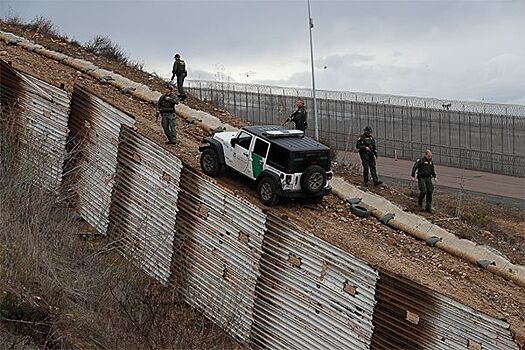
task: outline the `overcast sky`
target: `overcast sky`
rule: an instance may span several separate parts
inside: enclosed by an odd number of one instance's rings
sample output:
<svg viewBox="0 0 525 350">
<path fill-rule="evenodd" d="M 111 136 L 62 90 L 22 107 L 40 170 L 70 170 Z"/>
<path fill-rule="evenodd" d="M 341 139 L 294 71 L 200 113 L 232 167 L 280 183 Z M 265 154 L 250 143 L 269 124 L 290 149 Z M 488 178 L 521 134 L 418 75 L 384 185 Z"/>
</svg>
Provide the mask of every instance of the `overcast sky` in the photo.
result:
<svg viewBox="0 0 525 350">
<path fill-rule="evenodd" d="M 342 90 L 525 104 L 525 1 L 393 1 L 333 1 L 311 0 L 314 23 L 314 49 L 317 85 L 321 89 Z M 307 10 L 306 1 L 99 1 L 16 1 L 2 0 L 0 7 L 3 16 L 17 14 L 27 19 L 42 15 L 54 21 L 61 31 L 83 42 L 98 34 L 106 35 L 121 45 L 132 58 L 144 62 L 147 69 L 165 76 L 170 75 L 173 54 L 178 51 L 188 63 L 189 78 L 214 80 L 219 76 L 242 82 L 307 87 L 311 86 Z"/>
</svg>

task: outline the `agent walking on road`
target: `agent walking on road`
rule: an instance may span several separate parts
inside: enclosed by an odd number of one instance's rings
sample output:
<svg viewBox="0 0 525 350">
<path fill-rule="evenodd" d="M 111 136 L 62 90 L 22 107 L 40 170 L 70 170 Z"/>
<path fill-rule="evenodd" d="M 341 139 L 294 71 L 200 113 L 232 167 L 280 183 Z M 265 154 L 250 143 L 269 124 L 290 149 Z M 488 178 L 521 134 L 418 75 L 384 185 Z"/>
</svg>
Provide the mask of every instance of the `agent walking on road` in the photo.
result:
<svg viewBox="0 0 525 350">
<path fill-rule="evenodd" d="M 173 81 L 175 76 L 177 77 L 177 87 L 179 95 L 181 102 L 185 100 L 186 96 L 183 85 L 184 84 L 184 80 L 187 75 L 186 65 L 185 61 L 180 58 L 180 54 L 175 54 L 174 58 L 175 60 L 172 70 L 172 76 L 171 81 Z"/>
<path fill-rule="evenodd" d="M 158 119 L 159 113 L 162 117 L 161 124 L 165 134 L 168 139 L 167 144 L 176 144 L 176 133 L 175 110 L 175 105 L 178 104 L 177 98 L 175 94 L 173 93 L 173 89 L 171 85 L 167 85 L 165 89 L 164 93 L 159 99 L 157 103 L 157 111 L 156 115 Z"/>
<path fill-rule="evenodd" d="M 384 183 L 377 178 L 376 163 L 376 159 L 378 156 L 376 148 L 375 140 L 372 135 L 372 130 L 370 126 L 366 126 L 363 134 L 359 138 L 357 142 L 356 147 L 359 152 L 363 167 L 363 175 L 364 185 L 368 187 L 369 173 L 369 169 L 371 174 L 374 186 L 377 186 Z"/>
<path fill-rule="evenodd" d="M 295 104 L 297 108 L 297 110 L 286 120 L 284 124 L 287 122 L 292 121 L 295 123 L 295 128 L 304 132 L 305 132 L 308 126 L 307 121 L 307 111 L 305 107 L 304 101 L 301 99 L 297 99 Z"/>
<path fill-rule="evenodd" d="M 432 177 L 437 180 L 437 177 L 435 171 L 434 164 L 432 160 L 432 153 L 430 150 L 426 150 L 423 158 L 417 160 L 413 166 L 411 176 L 413 181 L 415 181 L 417 172 L 418 185 L 420 192 L 418 199 L 418 203 L 419 207 L 423 208 L 423 200 L 426 195 L 426 204 L 425 211 L 431 213 L 432 213 L 432 195 L 434 188 L 432 181 Z"/>
</svg>

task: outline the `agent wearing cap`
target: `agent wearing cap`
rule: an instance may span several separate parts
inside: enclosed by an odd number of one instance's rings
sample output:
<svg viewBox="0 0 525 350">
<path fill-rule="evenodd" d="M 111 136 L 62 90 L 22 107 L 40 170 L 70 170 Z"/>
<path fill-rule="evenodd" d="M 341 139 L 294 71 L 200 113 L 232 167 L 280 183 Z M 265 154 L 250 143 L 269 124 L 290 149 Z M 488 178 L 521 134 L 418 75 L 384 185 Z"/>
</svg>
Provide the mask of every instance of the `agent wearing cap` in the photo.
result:
<svg viewBox="0 0 525 350">
<path fill-rule="evenodd" d="M 186 95 L 183 86 L 184 80 L 187 75 L 186 65 L 185 61 L 180 58 L 180 54 L 175 54 L 174 58 L 175 60 L 172 71 L 172 76 L 171 80 L 173 81 L 175 76 L 177 77 L 177 87 L 179 94 L 179 98 L 182 102 L 186 97 Z"/>
<path fill-rule="evenodd" d="M 356 147 L 359 152 L 363 167 L 363 173 L 364 185 L 368 187 L 369 169 L 373 180 L 374 187 L 383 183 L 377 178 L 376 163 L 376 159 L 378 156 L 376 148 L 375 140 L 372 135 L 372 130 L 370 126 L 366 126 L 363 133 L 357 141 Z"/>
<path fill-rule="evenodd" d="M 167 144 L 176 144 L 176 122 L 175 107 L 178 103 L 176 95 L 173 93 L 173 89 L 171 85 L 167 85 L 165 88 L 164 94 L 160 97 L 157 103 L 157 112 L 156 114 L 157 120 L 160 114 L 162 116 L 161 124 L 165 134 L 168 139 Z"/>
<path fill-rule="evenodd" d="M 413 181 L 417 180 L 416 179 L 416 172 L 420 193 L 418 199 L 418 205 L 423 209 L 423 200 L 426 196 L 426 204 L 425 211 L 431 213 L 432 213 L 432 197 L 434 186 L 432 182 L 432 178 L 437 182 L 437 176 L 435 170 L 434 164 L 432 160 L 432 154 L 431 150 L 427 149 L 423 157 L 417 160 L 414 165 L 412 169 L 411 176 Z"/>
</svg>

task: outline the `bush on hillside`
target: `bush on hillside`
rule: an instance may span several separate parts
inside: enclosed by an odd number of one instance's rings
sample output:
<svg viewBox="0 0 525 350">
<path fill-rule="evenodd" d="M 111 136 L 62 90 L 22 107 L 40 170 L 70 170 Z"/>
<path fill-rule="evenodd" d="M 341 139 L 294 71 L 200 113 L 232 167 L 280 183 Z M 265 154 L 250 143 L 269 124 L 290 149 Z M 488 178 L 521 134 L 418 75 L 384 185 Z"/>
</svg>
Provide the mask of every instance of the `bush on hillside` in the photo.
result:
<svg viewBox="0 0 525 350">
<path fill-rule="evenodd" d="M 52 36 L 56 37 L 60 37 L 59 31 L 56 25 L 49 19 L 45 17 L 41 16 L 36 16 L 38 17 L 33 18 L 30 23 L 25 26 L 30 29 L 31 29 L 40 34 Z"/>
<path fill-rule="evenodd" d="M 112 59 L 120 63 L 127 64 L 128 62 L 128 56 L 120 46 L 109 38 L 101 35 L 97 35 L 86 43 L 84 47 L 87 51 L 97 55 Z"/>
</svg>

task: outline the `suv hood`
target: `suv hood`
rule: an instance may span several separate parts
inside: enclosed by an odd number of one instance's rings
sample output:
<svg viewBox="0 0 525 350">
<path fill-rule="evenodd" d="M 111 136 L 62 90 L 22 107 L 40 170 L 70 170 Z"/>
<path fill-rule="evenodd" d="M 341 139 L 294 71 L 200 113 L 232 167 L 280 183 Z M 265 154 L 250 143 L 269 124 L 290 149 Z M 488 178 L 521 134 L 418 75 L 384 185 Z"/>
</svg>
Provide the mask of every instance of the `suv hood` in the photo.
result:
<svg viewBox="0 0 525 350">
<path fill-rule="evenodd" d="M 213 135 L 213 138 L 217 140 L 223 144 L 230 144 L 230 140 L 236 136 L 237 132 L 221 132 Z"/>
</svg>

